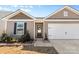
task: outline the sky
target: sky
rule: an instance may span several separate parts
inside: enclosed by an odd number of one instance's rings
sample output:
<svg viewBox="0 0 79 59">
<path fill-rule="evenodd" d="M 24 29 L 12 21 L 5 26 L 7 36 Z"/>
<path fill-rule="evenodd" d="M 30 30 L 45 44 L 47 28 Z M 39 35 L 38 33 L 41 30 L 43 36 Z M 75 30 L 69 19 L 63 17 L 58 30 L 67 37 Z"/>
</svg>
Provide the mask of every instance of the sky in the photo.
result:
<svg viewBox="0 0 79 59">
<path fill-rule="evenodd" d="M 63 7 L 65 5 L 0 5 L 0 10 L 7 11 L 17 11 L 15 10 L 20 9 L 24 11 L 25 11 L 31 15 L 35 17 L 43 17 L 47 16 L 52 13 Z M 77 10 L 79 10 L 79 5 L 71 5 L 71 7 Z"/>
</svg>

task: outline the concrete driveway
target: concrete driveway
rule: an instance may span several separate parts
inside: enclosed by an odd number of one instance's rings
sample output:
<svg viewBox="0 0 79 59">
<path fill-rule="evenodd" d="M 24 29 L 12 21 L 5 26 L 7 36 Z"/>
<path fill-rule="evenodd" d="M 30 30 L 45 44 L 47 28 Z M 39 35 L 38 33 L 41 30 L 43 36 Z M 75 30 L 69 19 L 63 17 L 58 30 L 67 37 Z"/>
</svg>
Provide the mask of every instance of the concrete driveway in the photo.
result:
<svg viewBox="0 0 79 59">
<path fill-rule="evenodd" d="M 57 40 L 53 39 L 50 41 L 51 43 L 57 51 L 61 54 L 78 54 L 79 52 L 79 40 L 77 39 L 64 39 L 60 40 L 59 38 L 59 40 L 55 39 Z"/>
</svg>

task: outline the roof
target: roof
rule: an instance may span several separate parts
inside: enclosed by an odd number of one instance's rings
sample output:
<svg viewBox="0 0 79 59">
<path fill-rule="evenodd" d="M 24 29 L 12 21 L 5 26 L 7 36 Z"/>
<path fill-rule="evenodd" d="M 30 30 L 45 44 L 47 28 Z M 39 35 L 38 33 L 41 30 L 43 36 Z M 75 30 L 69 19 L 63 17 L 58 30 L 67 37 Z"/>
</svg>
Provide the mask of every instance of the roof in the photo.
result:
<svg viewBox="0 0 79 59">
<path fill-rule="evenodd" d="M 9 14 L 2 18 L 0 19 L 7 19 L 8 17 L 8 19 L 20 13 L 22 13 L 31 18 L 31 19 L 35 19 L 36 18 L 26 12 L 20 9 L 17 10 Z"/>
<path fill-rule="evenodd" d="M 71 10 L 77 14 L 79 15 L 79 12 L 78 11 L 74 9 L 69 6 L 64 6 L 64 7 L 55 12 L 52 13 L 46 17 L 34 17 L 30 15 L 26 12 L 19 9 L 20 10 L 14 11 L 0 11 L 0 19 L 4 18 L 11 15 L 12 14 L 16 12 L 20 12 L 18 11 L 22 12 L 27 15 L 33 18 L 40 19 L 46 19 L 52 15 L 53 15 L 61 10 L 65 8 L 67 8 Z"/>
<path fill-rule="evenodd" d="M 12 11 L 0 11 L 0 19 L 12 13 Z"/>
<path fill-rule="evenodd" d="M 71 11 L 77 15 L 79 15 L 79 11 L 69 6 L 65 6 L 61 8 L 54 12 L 50 14 L 46 17 L 44 18 L 47 19 L 59 12 L 66 8 L 67 9 Z"/>
<path fill-rule="evenodd" d="M 0 11 L 0 19 L 4 18 L 15 12 L 14 11 Z M 35 17 L 36 19 L 44 19 L 45 17 Z M 23 11 L 21 10 L 21 11 Z M 19 9 L 20 10 L 20 9 Z M 17 11 L 18 11 L 18 10 Z M 16 12 L 16 11 L 15 11 Z"/>
</svg>

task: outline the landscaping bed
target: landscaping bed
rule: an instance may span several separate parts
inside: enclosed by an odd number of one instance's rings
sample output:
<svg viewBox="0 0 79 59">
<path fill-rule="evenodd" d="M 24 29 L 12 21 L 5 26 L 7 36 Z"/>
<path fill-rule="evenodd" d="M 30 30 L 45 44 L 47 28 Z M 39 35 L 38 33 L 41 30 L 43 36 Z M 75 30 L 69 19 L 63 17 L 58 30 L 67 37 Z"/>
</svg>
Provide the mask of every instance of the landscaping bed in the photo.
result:
<svg viewBox="0 0 79 59">
<path fill-rule="evenodd" d="M 30 37 L 30 35 L 28 31 L 27 33 L 23 35 L 18 39 L 12 37 L 5 33 L 3 33 L 0 39 L 0 54 L 30 54 L 28 53 L 33 54 L 43 53 L 46 54 L 57 54 L 58 53 L 54 47 L 48 47 L 36 46 L 32 45 L 34 44 L 34 39 Z M 45 35 L 45 39 L 43 39 L 48 41 L 47 35 Z"/>
</svg>

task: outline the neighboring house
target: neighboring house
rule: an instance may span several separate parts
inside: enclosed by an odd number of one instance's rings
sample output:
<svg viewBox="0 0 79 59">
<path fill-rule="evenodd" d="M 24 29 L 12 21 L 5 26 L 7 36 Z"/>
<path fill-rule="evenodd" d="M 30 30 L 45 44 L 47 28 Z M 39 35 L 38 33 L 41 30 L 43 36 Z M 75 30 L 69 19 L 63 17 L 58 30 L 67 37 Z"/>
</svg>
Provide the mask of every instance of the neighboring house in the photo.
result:
<svg viewBox="0 0 79 59">
<path fill-rule="evenodd" d="M 45 33 L 46 33 L 49 39 L 79 39 L 79 12 L 77 10 L 70 8 L 72 7 L 65 6 L 64 7 L 60 9 L 46 17 L 34 17 L 25 12 L 21 10 L 17 10 L 17 11 L 11 13 L 10 11 L 8 15 L 8 13 L 4 15 L 5 17 L 2 16 L 0 22 L 0 34 L 1 36 L 2 32 L 6 32 L 7 34 L 12 36 L 14 37 L 18 37 L 22 35 L 28 31 L 29 31 L 29 32 L 31 36 L 31 37 L 35 39 L 36 38 L 45 38 Z"/>
</svg>

